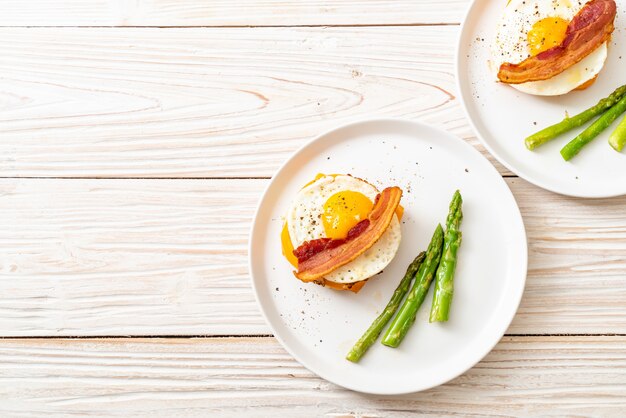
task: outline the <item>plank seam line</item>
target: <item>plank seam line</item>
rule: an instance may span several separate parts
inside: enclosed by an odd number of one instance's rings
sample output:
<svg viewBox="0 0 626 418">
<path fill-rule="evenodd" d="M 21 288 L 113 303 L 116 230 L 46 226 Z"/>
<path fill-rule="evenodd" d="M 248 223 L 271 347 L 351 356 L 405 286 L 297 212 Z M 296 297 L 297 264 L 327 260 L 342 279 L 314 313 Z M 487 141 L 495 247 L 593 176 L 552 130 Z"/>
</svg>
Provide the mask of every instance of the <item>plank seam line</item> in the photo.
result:
<svg viewBox="0 0 626 418">
<path fill-rule="evenodd" d="M 13 176 L 0 176 L 0 179 L 14 179 L 19 180 L 23 179 L 28 180 L 268 180 L 272 178 L 268 176 L 235 177 L 237 176 L 229 177 L 150 177 L 109 177 L 87 176 L 53 176 L 49 177 L 45 176 L 21 176 L 17 177 Z"/>
<path fill-rule="evenodd" d="M 188 177 L 109 177 L 87 176 L 17 176 L 0 176 L 0 179 L 31 180 L 269 180 L 273 177 L 267 176 L 251 176 L 247 177 L 229 176 Z M 516 174 L 502 174 L 502 178 L 519 178 Z"/>
<path fill-rule="evenodd" d="M 22 340 L 33 339 L 37 340 L 50 339 L 75 339 L 79 340 L 88 339 L 201 339 L 216 339 L 239 338 L 274 338 L 273 334 L 252 334 L 230 335 L 222 335 L 199 334 L 195 335 L 104 335 L 80 336 L 0 336 L 0 340 Z M 592 334 L 576 333 L 563 333 L 553 334 L 546 333 L 542 334 L 506 334 L 502 337 L 530 338 L 545 337 L 626 337 L 626 333 L 596 333 Z"/>
<path fill-rule="evenodd" d="M 505 334 L 504 337 L 626 337 L 626 333 L 551 333 L 529 334 L 523 334 Z"/>
<path fill-rule="evenodd" d="M 0 336 L 0 341 L 5 340 L 48 339 L 75 339 L 79 340 L 84 339 L 186 339 L 203 338 L 207 339 L 246 338 L 270 338 L 275 337 L 271 334 L 253 334 L 231 335 L 210 335 L 198 334 L 196 335 L 117 335 L 109 335 L 73 336 Z"/>
<path fill-rule="evenodd" d="M 385 23 L 377 24 L 373 23 L 355 24 L 310 24 L 288 25 L 184 25 L 180 26 L 174 25 L 129 25 L 125 26 L 115 25 L 0 25 L 0 28 L 24 28 L 28 29 L 43 28 L 91 28 L 104 29 L 108 28 L 112 29 L 117 28 L 141 29 L 145 28 L 168 29 L 187 29 L 210 28 L 222 29 L 233 28 L 324 28 L 379 27 L 399 27 L 460 26 L 460 23 L 451 22 L 419 23 Z"/>
</svg>

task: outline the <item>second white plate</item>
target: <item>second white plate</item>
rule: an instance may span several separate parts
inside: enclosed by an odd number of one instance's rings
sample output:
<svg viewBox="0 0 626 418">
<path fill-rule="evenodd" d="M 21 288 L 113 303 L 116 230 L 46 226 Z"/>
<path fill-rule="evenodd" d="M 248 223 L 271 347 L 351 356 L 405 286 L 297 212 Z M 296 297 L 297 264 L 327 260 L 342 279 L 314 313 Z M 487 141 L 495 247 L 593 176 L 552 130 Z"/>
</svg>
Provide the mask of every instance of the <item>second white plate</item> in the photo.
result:
<svg viewBox="0 0 626 418">
<path fill-rule="evenodd" d="M 457 79 L 462 103 L 477 135 L 492 155 L 513 172 L 542 188 L 561 194 L 580 197 L 610 197 L 626 194 L 626 153 L 617 153 L 608 144 L 608 137 L 618 123 L 617 121 L 569 162 L 564 161 L 558 151 L 584 128 L 580 128 L 565 134 L 531 152 L 525 148 L 524 138 L 537 131 L 561 120 L 567 111 L 572 115 L 588 108 L 626 82 L 624 67 L 626 60 L 626 41 L 623 31 L 615 29 L 605 66 L 594 85 L 583 91 L 573 92 L 557 97 L 540 97 L 522 93 L 504 84 L 497 83 L 488 69 L 489 52 L 496 25 L 507 1 L 475 0 L 470 7 L 462 28 L 457 50 Z M 619 4 L 615 27 L 622 28 L 626 25 L 626 6 Z"/>
<path fill-rule="evenodd" d="M 445 382 L 461 374 L 485 356 L 500 339 L 514 316 L 523 292 L 527 262 L 526 237 L 521 217 L 514 198 L 500 175 L 480 153 L 463 141 L 447 133 L 422 124 L 395 120 L 377 120 L 349 125 L 324 134 L 297 152 L 275 175 L 261 201 L 253 225 L 249 247 L 250 269 L 255 293 L 263 313 L 277 338 L 296 359 L 312 371 L 331 382 L 358 391 L 379 394 L 397 394 L 423 390 Z M 402 203 L 406 210 L 402 223 L 402 241 L 399 252 L 383 273 L 372 278 L 359 294 L 335 290 L 301 282 L 292 275 L 293 269 L 282 256 L 280 236 L 284 214 L 298 190 L 319 173 L 348 173 L 366 179 L 380 188 L 398 184 L 404 191 Z M 426 248 L 437 223 L 445 221 L 450 200 L 456 188 L 461 190 L 464 200 L 463 238 L 455 280 L 455 292 L 450 321 L 442 324 L 428 324 L 431 296 L 427 297 L 410 332 L 399 348 L 391 349 L 377 342 L 357 365 L 344 359 L 347 352 L 386 304 L 413 257 Z"/>
</svg>

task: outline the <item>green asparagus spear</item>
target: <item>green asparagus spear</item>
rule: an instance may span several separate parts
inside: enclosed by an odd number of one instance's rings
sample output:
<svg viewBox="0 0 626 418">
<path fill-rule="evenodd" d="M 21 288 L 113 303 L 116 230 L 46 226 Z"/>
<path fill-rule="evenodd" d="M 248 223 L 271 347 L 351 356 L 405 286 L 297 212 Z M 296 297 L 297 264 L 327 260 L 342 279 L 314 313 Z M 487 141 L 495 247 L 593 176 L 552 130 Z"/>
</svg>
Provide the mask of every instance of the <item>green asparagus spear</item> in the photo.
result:
<svg viewBox="0 0 626 418">
<path fill-rule="evenodd" d="M 575 138 L 566 145 L 561 151 L 562 157 L 567 161 L 577 155 L 584 146 L 590 142 L 615 121 L 616 118 L 626 111 L 626 95 L 612 107 L 601 116 L 591 125 Z"/>
<path fill-rule="evenodd" d="M 609 143 L 616 151 L 621 152 L 623 148 L 626 144 L 626 117 L 623 119 L 615 130 L 611 135 L 609 139 Z"/>
<path fill-rule="evenodd" d="M 374 321 L 367 330 L 355 344 L 346 357 L 346 360 L 357 363 L 370 347 L 378 338 L 384 327 L 391 318 L 398 308 L 403 298 L 409 289 L 411 282 L 425 258 L 425 252 L 421 252 L 408 267 L 404 276 L 397 287 L 387 305 L 383 311 Z"/>
<path fill-rule="evenodd" d="M 382 344 L 392 347 L 397 347 L 406 335 L 409 329 L 415 320 L 416 314 L 424 300 L 436 271 L 441 256 L 443 237 L 443 230 L 440 223 L 434 233 L 426 253 L 426 257 L 419 269 L 411 289 L 406 299 L 383 337 Z"/>
<path fill-rule="evenodd" d="M 442 256 L 436 273 L 435 288 L 430 314 L 429 322 L 444 321 L 448 320 L 450 306 L 452 301 L 453 293 L 453 281 L 457 260 L 457 252 L 461 242 L 461 233 L 459 229 L 463 215 L 462 210 L 462 198 L 458 189 L 454 194 L 451 202 L 448 217 L 447 217 Z"/>
<path fill-rule="evenodd" d="M 532 150 L 541 145 L 560 135 L 584 124 L 614 105 L 626 94 L 626 84 L 617 89 L 607 97 L 600 100 L 597 104 L 586 110 L 572 117 L 567 116 L 564 120 L 554 125 L 548 127 L 530 136 L 525 139 L 525 144 L 528 149 Z"/>
</svg>

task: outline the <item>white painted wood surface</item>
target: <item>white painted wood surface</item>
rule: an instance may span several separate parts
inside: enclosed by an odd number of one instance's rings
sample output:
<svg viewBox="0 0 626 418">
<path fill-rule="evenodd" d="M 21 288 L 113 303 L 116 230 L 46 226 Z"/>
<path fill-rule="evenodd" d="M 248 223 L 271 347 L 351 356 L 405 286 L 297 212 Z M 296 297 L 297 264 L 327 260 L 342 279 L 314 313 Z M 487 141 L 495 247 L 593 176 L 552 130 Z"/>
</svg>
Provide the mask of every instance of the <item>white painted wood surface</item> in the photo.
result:
<svg viewBox="0 0 626 418">
<path fill-rule="evenodd" d="M 377 0 L 313 0 L 309 1 L 293 0 L 212 0 L 208 1 L 184 0 L 1 0 L 0 26 L 231 26 L 288 26 L 311 25 L 341 25 L 426 24 L 459 23 L 468 4 L 469 0 L 396 0 L 392 2 Z"/>
<path fill-rule="evenodd" d="M 176 177 L 271 176 L 281 163 L 297 148 L 315 136 L 342 123 L 374 117 L 399 117 L 420 120 L 450 131 L 477 144 L 454 94 L 453 53 L 458 27 L 453 26 L 419 27 L 320 28 L 0 28 L 0 73 L 0 96 L 3 102 L 0 125 L 5 140 L 0 142 L 0 169 L 5 176 L 108 177 Z M 505 168 L 497 166 L 503 174 L 510 174 Z"/>
<path fill-rule="evenodd" d="M 406 416 L 415 414 L 476 416 L 621 416 L 626 409 L 626 198 L 587 200 L 560 197 L 527 184 L 495 162 L 520 204 L 529 238 L 529 274 L 524 298 L 507 336 L 478 366 L 446 385 L 420 394 L 397 397 L 362 396 L 333 386 L 302 368 L 280 348 L 261 318 L 250 288 L 246 262 L 247 233 L 259 194 L 279 164 L 307 140 L 338 124 L 371 117 L 397 117 L 420 120 L 453 132 L 481 150 L 455 98 L 452 57 L 459 24 L 469 0 L 421 1 L 335 0 L 301 1 L 89 0 L 0 0 L 0 338 L 0 416 L 54 416 L 58 415 L 367 417 Z M 117 336 L 103 339 L 66 339 L 62 336 Z"/>
<path fill-rule="evenodd" d="M 626 407 L 626 337 L 505 337 L 485 359 L 464 375 L 442 386 L 421 393 L 399 396 L 365 396 L 342 389 L 317 377 L 298 364 L 271 338 L 50 340 L 5 340 L 0 347 L 0 412 L 10 416 L 39 417 L 42 413 L 91 414 L 95 415 L 169 417 L 189 415 L 247 417 L 287 416 L 292 417 L 374 417 L 426 415 L 447 416 L 621 416 Z"/>
</svg>

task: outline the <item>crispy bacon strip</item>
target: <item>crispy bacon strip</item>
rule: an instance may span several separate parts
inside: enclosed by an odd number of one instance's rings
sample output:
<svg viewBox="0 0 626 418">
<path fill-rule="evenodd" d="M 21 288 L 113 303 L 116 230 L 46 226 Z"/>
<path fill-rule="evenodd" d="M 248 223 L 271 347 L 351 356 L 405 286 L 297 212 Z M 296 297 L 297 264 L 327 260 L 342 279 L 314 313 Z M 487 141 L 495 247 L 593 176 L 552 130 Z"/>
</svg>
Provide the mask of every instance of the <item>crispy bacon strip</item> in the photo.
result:
<svg viewBox="0 0 626 418">
<path fill-rule="evenodd" d="M 366 230 L 370 222 L 369 219 L 365 219 L 350 229 L 345 239 L 338 239 L 322 238 L 310 241 L 304 243 L 293 252 L 298 259 L 298 263 L 302 263 L 316 254 L 330 248 L 336 247 L 356 237 Z M 322 278 L 314 281 L 317 284 L 337 290 L 349 290 L 357 294 L 365 284 L 368 279 L 351 283 L 338 283 Z"/>
<path fill-rule="evenodd" d="M 294 273 L 297 278 L 305 282 L 311 282 L 322 278 L 331 272 L 355 259 L 375 244 L 390 225 L 402 195 L 402 190 L 398 187 L 391 187 L 383 190 L 379 195 L 368 217 L 367 227 L 352 239 L 344 241 L 335 246 L 332 245 L 316 253 L 298 264 L 298 271 Z"/>
<path fill-rule="evenodd" d="M 516 84 L 549 79 L 559 74 L 580 61 L 609 39 L 614 29 L 614 21 L 616 14 L 616 5 L 614 0 L 592 0 L 586 3 L 568 25 L 565 37 L 561 44 L 525 60 L 518 64 L 504 63 L 500 66 L 498 77 L 500 81 L 509 84 Z"/>
<path fill-rule="evenodd" d="M 356 238 L 367 229 L 370 223 L 370 219 L 364 219 L 358 223 L 348 231 L 346 238 L 340 239 L 321 238 L 305 242 L 292 252 L 298 260 L 298 265 L 304 262 L 318 253 L 337 247 Z"/>
</svg>

